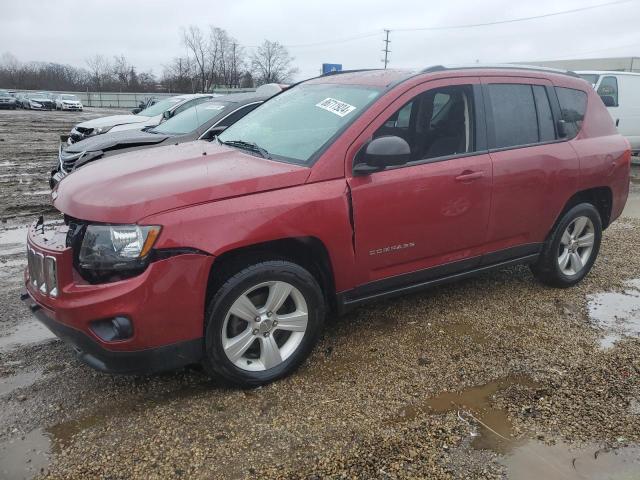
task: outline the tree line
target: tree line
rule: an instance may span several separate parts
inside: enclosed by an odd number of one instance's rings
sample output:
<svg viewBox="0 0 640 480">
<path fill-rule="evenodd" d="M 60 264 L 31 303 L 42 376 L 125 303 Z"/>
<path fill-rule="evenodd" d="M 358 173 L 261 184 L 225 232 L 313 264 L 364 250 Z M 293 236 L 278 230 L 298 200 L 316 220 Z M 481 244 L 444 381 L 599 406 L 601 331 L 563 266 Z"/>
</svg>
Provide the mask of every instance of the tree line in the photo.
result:
<svg viewBox="0 0 640 480">
<path fill-rule="evenodd" d="M 251 88 L 266 83 L 289 83 L 297 72 L 288 50 L 277 41 L 264 40 L 261 45 L 252 48 L 250 52 L 225 30 L 211 25 L 204 29 L 194 25 L 181 29 L 181 42 L 185 53 L 168 61 L 163 67 L 161 75 L 157 76 L 151 71 L 141 71 L 123 55 L 111 57 L 99 54 L 86 59 L 84 68 L 50 62 L 20 62 L 12 53 L 4 53 L 0 58 L 0 88 L 34 90 L 83 91 L 119 91 L 188 93 L 205 92 L 217 87 L 238 88 Z"/>
</svg>

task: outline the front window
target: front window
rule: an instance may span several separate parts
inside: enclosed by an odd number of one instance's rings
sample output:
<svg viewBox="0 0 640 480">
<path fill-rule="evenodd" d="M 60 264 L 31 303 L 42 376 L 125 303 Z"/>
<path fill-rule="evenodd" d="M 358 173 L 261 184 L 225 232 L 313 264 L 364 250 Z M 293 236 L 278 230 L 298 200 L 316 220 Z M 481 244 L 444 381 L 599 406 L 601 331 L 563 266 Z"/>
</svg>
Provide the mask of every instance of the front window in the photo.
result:
<svg viewBox="0 0 640 480">
<path fill-rule="evenodd" d="M 78 97 L 74 95 L 64 94 L 60 96 L 62 100 L 75 101 L 79 100 L 78 99 Z"/>
<path fill-rule="evenodd" d="M 176 97 L 172 97 L 163 100 L 145 109 L 138 113 L 138 115 L 143 116 L 154 117 L 152 116 L 161 115 L 165 111 L 169 110 L 172 106 L 184 100 L 183 98 Z"/>
<path fill-rule="evenodd" d="M 152 133 L 158 133 L 172 135 L 180 135 L 192 132 L 216 116 L 221 114 L 230 103 L 217 101 L 215 102 L 210 102 L 194 106 L 175 116 L 151 130 Z"/>
<path fill-rule="evenodd" d="M 316 154 L 336 135 L 357 118 L 380 94 L 380 90 L 361 86 L 324 84 L 303 84 L 282 93 L 260 106 L 223 132 L 218 138 L 222 142 L 242 142 L 256 145 L 268 153 L 272 158 L 303 165 L 312 163 Z"/>
</svg>

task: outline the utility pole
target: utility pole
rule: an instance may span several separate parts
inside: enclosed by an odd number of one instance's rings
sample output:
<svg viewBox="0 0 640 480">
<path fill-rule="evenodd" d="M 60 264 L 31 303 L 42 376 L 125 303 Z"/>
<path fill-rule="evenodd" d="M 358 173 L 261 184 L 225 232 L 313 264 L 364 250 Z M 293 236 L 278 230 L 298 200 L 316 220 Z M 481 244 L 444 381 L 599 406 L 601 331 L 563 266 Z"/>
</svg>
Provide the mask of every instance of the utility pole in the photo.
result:
<svg viewBox="0 0 640 480">
<path fill-rule="evenodd" d="M 390 30 L 386 29 L 383 31 L 386 33 L 386 37 L 384 41 L 385 43 L 385 48 L 382 50 L 385 54 L 383 61 L 384 63 L 384 68 L 386 69 L 389 62 L 388 55 L 388 54 L 392 52 L 389 50 L 389 45 L 390 41 L 389 38 Z"/>
</svg>

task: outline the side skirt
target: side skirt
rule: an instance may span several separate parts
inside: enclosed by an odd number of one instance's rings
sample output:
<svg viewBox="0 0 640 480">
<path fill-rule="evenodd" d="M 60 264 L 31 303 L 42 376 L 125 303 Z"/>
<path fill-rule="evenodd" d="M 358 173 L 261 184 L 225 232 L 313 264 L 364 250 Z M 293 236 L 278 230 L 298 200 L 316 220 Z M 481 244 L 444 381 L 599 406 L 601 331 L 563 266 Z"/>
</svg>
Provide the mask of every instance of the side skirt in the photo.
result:
<svg viewBox="0 0 640 480">
<path fill-rule="evenodd" d="M 368 293 L 370 290 L 370 285 L 366 284 L 345 292 L 337 294 L 337 305 L 339 314 L 343 314 L 358 306 L 371 301 L 391 298 L 402 295 L 426 289 L 431 287 L 464 279 L 494 270 L 503 268 L 514 265 L 535 263 L 539 256 L 539 253 L 534 253 L 494 263 L 487 265 L 486 264 L 455 273 L 434 277 L 420 282 L 412 283 L 399 287 L 392 287 L 382 290 L 378 290 L 374 293 Z M 443 267 L 435 267 L 426 271 L 434 273 Z M 379 284 L 386 281 L 385 280 L 374 283 Z"/>
</svg>

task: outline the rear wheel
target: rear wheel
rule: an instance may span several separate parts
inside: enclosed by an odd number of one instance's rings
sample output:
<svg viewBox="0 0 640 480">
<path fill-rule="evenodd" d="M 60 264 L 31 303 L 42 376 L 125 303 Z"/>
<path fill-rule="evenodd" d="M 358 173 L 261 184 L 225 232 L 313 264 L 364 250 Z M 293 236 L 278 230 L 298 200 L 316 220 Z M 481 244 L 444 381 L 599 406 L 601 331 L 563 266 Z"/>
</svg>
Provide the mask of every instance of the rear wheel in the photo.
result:
<svg viewBox="0 0 640 480">
<path fill-rule="evenodd" d="M 582 280 L 590 271 L 598 254 L 602 235 L 602 227 L 600 215 L 596 208 L 590 204 L 584 203 L 571 208 L 562 218 L 553 231 L 537 263 L 532 266 L 532 271 L 539 280 L 548 285 L 561 288 L 573 286 Z"/>
<path fill-rule="evenodd" d="M 316 280 L 308 271 L 296 264 L 286 261 L 274 260 L 261 262 L 245 268 L 226 280 L 209 303 L 205 336 L 206 354 L 203 367 L 212 375 L 241 386 L 255 386 L 265 384 L 287 375 L 296 369 L 309 355 L 319 336 L 324 319 L 324 298 Z"/>
</svg>

